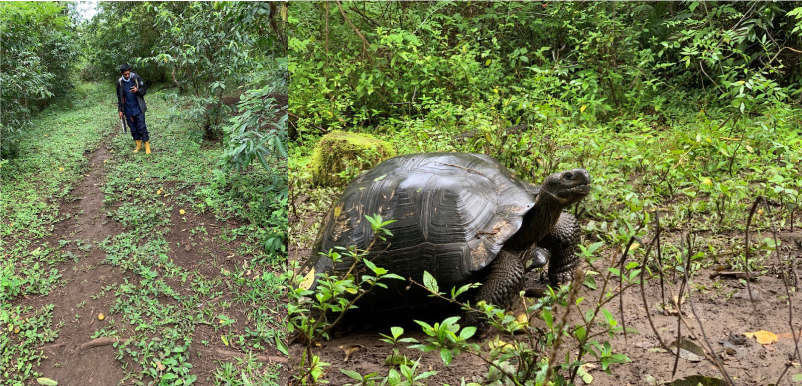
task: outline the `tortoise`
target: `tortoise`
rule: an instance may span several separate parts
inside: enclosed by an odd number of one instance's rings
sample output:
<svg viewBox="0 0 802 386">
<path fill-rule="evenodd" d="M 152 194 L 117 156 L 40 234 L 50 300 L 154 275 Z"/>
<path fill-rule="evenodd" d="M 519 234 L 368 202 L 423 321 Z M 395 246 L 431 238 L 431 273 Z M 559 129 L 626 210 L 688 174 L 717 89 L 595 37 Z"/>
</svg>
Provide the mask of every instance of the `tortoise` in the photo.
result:
<svg viewBox="0 0 802 386">
<path fill-rule="evenodd" d="M 394 235 L 373 245 L 366 258 L 390 272 L 421 283 L 425 270 L 433 275 L 441 289 L 447 290 L 474 282 L 484 283 L 473 296 L 474 303 L 481 300 L 509 309 L 522 289 L 526 272 L 549 261 L 548 276 L 552 286 L 567 281 L 580 261 L 575 253 L 580 233 L 576 218 L 562 209 L 585 198 L 590 189 L 590 175 L 585 169 L 575 169 L 552 174 L 539 186 L 523 181 L 494 159 L 484 154 L 454 153 L 422 153 L 397 156 L 381 163 L 351 182 L 325 216 L 310 258 L 304 265 L 309 279 L 320 273 L 344 273 L 352 267 L 353 259 L 344 258 L 335 264 L 325 253 L 336 247 L 354 247 L 365 250 L 374 239 L 374 232 L 365 215 L 380 215 L 383 221 L 396 220 L 385 227 Z M 427 292 L 403 280 L 388 280 L 386 289 L 376 288 L 360 300 L 360 308 L 373 310 L 410 309 L 430 304 L 433 300 Z M 316 278 L 309 287 L 314 290 Z"/>
</svg>

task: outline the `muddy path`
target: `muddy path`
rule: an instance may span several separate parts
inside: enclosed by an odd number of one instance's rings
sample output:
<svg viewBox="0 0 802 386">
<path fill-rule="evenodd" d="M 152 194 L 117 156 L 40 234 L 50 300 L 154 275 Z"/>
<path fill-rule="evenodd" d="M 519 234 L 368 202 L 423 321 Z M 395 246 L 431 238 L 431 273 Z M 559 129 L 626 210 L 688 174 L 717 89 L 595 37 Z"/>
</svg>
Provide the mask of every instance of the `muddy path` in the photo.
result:
<svg viewBox="0 0 802 386">
<path fill-rule="evenodd" d="M 93 334 L 107 322 L 98 320 L 99 313 L 107 314 L 113 299 L 92 296 L 101 292 L 104 287 L 116 285 L 124 280 L 123 273 L 107 265 L 101 265 L 106 254 L 95 246 L 109 236 L 120 232 L 123 227 L 112 221 L 107 221 L 104 209 L 104 195 L 101 189 L 106 179 L 105 162 L 109 159 L 108 147 L 110 138 L 106 138 L 94 153 L 89 154 L 88 170 L 83 180 L 71 193 L 72 201 L 62 203 L 60 213 L 68 214 L 68 218 L 56 224 L 54 231 L 46 240 L 50 247 L 56 249 L 66 242 L 61 253 L 71 258 L 57 267 L 65 285 L 45 296 L 21 301 L 21 305 L 34 306 L 35 310 L 47 304 L 53 304 L 53 325 L 62 326 L 55 341 L 43 347 L 46 357 L 35 370 L 42 372 L 44 377 L 58 380 L 64 384 L 106 385 L 113 384 L 123 378 L 122 370 L 116 363 L 116 350 L 109 346 L 80 351 L 81 345 L 91 340 Z"/>
<path fill-rule="evenodd" d="M 278 280 L 279 270 L 273 263 L 254 260 L 260 251 L 241 234 L 249 225 L 235 214 L 194 210 L 191 202 L 197 183 L 185 181 L 168 171 L 163 177 L 152 177 L 160 161 L 170 156 L 160 148 L 149 155 L 131 153 L 131 139 L 114 132 L 100 142 L 97 148 L 85 155 L 87 161 L 81 177 L 60 204 L 60 219 L 41 243 L 63 259 L 55 267 L 60 275 L 60 284 L 45 296 L 22 296 L 15 299 L 13 304 L 38 310 L 52 306 L 52 328 L 58 337 L 38 348 L 42 353 L 41 363 L 32 363 L 32 370 L 63 385 L 109 385 L 156 382 L 161 378 L 179 377 L 193 385 L 213 385 L 223 380 L 248 378 L 266 386 L 279 383 L 285 358 L 274 346 L 283 328 L 283 306 L 277 299 L 282 287 L 268 285 Z"/>
</svg>

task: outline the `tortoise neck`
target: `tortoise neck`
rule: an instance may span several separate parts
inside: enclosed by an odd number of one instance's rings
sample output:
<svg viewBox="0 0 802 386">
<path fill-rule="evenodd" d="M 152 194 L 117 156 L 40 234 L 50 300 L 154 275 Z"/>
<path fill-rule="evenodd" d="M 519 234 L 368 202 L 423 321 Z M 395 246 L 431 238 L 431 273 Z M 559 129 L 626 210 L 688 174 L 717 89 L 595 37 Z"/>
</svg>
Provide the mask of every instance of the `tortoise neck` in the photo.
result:
<svg viewBox="0 0 802 386">
<path fill-rule="evenodd" d="M 552 231 L 560 216 L 560 214 L 564 206 L 562 201 L 545 190 L 541 190 L 536 198 L 534 206 L 524 216 L 521 229 L 514 235 L 509 246 L 515 250 L 525 250 L 541 240 Z"/>
</svg>

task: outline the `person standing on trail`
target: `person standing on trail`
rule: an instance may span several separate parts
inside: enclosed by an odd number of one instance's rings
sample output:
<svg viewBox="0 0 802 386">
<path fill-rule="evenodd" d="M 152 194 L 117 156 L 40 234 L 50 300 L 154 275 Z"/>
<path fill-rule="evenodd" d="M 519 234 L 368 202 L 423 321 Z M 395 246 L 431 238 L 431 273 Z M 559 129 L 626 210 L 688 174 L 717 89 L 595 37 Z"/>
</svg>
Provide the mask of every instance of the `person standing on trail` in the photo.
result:
<svg viewBox="0 0 802 386">
<path fill-rule="evenodd" d="M 144 142 L 146 154 L 150 154 L 149 134 L 146 127 L 145 118 L 145 114 L 147 107 L 143 98 L 146 93 L 146 85 L 140 76 L 130 70 L 130 67 L 126 62 L 120 66 L 121 77 L 117 81 L 116 89 L 118 100 L 118 110 L 120 119 L 124 119 L 129 128 L 137 147 L 132 152 L 137 153 L 141 148 L 142 142 Z"/>
</svg>

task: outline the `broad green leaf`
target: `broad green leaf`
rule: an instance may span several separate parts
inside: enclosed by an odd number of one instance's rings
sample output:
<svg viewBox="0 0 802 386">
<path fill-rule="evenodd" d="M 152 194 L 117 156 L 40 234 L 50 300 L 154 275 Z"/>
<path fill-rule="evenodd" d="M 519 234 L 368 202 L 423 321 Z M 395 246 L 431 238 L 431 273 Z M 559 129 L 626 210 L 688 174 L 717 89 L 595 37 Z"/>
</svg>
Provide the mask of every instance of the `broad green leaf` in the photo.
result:
<svg viewBox="0 0 802 386">
<path fill-rule="evenodd" d="M 358 381 L 362 381 L 363 377 L 358 372 L 351 370 L 340 368 L 340 371 L 344 374 Z"/>
<path fill-rule="evenodd" d="M 446 366 L 450 365 L 451 362 L 453 358 L 453 354 L 449 349 L 444 347 L 445 348 L 441 348 L 440 353 L 441 357 L 443 361 Z"/>
<path fill-rule="evenodd" d="M 439 293 L 439 288 L 436 280 L 428 271 L 424 271 L 423 283 L 426 288 L 435 293 Z"/>
</svg>

